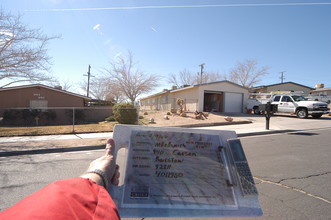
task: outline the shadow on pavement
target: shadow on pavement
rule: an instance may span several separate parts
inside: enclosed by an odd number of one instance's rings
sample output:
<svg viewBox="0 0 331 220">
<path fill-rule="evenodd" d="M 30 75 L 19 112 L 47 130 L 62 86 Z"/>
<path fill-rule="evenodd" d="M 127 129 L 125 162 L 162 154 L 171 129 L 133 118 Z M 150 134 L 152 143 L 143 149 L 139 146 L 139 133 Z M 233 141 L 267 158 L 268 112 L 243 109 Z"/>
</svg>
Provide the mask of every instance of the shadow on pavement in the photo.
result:
<svg viewBox="0 0 331 220">
<path fill-rule="evenodd" d="M 105 147 L 104 143 L 103 145 L 90 146 L 74 147 L 61 148 L 43 149 L 28 150 L 14 151 L 8 151 L 0 152 L 0 157 L 18 156 L 25 155 L 39 154 L 54 153 L 59 153 L 76 151 L 80 151 L 95 150 L 104 149 Z"/>
</svg>

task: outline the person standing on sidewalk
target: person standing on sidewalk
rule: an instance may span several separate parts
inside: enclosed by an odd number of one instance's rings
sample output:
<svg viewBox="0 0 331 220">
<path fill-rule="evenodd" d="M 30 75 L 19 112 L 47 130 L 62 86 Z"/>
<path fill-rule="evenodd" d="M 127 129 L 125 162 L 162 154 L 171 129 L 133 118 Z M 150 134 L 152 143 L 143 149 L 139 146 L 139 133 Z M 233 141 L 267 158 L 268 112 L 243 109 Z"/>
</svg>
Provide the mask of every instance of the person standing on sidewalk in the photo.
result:
<svg viewBox="0 0 331 220">
<path fill-rule="evenodd" d="M 107 142 L 105 155 L 91 162 L 89 167 L 86 172 L 79 177 L 57 181 L 32 194 L 6 210 L 0 213 L 0 219 L 49 219 L 47 220 L 59 219 L 63 220 L 70 219 L 104 219 L 119 220 L 120 218 L 117 208 L 108 191 L 111 184 L 115 185 L 119 185 L 119 167 L 115 163 L 113 158 L 114 144 L 113 139 L 109 139 Z"/>
</svg>

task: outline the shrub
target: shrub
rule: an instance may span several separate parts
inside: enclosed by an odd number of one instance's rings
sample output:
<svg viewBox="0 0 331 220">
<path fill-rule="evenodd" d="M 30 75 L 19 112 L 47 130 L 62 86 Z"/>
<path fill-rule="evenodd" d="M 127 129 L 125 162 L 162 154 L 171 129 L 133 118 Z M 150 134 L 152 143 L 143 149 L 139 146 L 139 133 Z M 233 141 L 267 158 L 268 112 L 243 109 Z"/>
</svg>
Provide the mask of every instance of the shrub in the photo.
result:
<svg viewBox="0 0 331 220">
<path fill-rule="evenodd" d="M 107 117 L 105 120 L 109 122 L 117 121 L 116 120 L 114 115 Z"/>
<path fill-rule="evenodd" d="M 19 110 L 5 110 L 3 114 L 3 119 L 4 121 L 9 120 L 7 121 L 11 120 L 15 120 L 21 118 L 21 111 Z"/>
<path fill-rule="evenodd" d="M 138 119 L 138 115 L 137 110 L 134 106 L 133 104 L 127 103 L 122 103 L 114 105 L 113 110 L 115 119 L 121 124 L 137 124 Z"/>
<path fill-rule="evenodd" d="M 57 116 L 55 111 L 50 110 L 50 111 L 44 113 L 47 119 L 51 120 L 55 120 Z"/>
<path fill-rule="evenodd" d="M 75 124 L 76 124 L 84 122 L 85 118 L 85 114 L 83 109 L 74 109 L 75 119 Z M 73 110 L 66 110 L 66 114 L 69 118 L 72 123 L 73 117 Z"/>
<path fill-rule="evenodd" d="M 36 125 L 36 118 L 38 118 L 39 124 L 40 125 L 44 125 L 49 124 L 51 120 L 55 120 L 56 118 L 56 113 L 53 111 L 45 111 L 45 112 L 40 109 L 24 109 L 20 110 L 12 109 L 10 110 L 6 110 L 3 114 L 3 120 L 4 124 L 13 125 L 23 125 L 27 126 Z"/>
<path fill-rule="evenodd" d="M 31 120 L 33 121 L 35 117 L 37 117 L 41 118 L 41 116 L 42 114 L 40 109 L 24 109 L 22 112 L 22 117 L 25 121 L 29 121 Z"/>
</svg>

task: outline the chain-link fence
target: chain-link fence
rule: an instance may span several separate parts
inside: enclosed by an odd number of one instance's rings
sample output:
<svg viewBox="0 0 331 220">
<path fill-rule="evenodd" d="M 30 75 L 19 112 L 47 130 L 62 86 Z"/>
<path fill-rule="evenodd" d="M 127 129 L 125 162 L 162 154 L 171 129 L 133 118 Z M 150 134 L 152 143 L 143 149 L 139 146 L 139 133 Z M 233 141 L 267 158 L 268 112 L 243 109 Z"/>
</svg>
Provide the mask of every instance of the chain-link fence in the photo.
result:
<svg viewBox="0 0 331 220">
<path fill-rule="evenodd" d="M 67 125 L 84 124 L 97 123 L 103 121 L 110 116 L 113 115 L 112 107 L 70 107 L 72 108 L 64 107 L 59 107 L 53 108 L 49 107 L 47 108 L 10 108 L 0 109 L 0 125 L 5 126 L 36 126 L 59 125 Z"/>
</svg>

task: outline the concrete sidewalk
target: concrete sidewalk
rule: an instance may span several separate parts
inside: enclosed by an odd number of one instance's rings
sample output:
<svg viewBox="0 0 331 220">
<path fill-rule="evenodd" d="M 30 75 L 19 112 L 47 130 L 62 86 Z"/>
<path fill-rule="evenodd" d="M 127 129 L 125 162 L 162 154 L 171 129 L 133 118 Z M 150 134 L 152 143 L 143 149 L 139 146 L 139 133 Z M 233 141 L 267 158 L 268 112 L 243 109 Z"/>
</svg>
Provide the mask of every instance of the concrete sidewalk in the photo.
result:
<svg viewBox="0 0 331 220">
<path fill-rule="evenodd" d="M 112 138 L 113 134 L 111 131 L 106 133 L 75 134 L 63 135 L 33 136 L 9 137 L 0 137 L 0 157 L 28 154 L 45 153 L 70 151 L 87 150 L 100 149 L 104 148 L 104 143 L 100 144 L 82 145 L 81 143 L 90 141 L 94 139 L 105 140 L 108 138 Z M 310 118 L 306 119 L 299 119 L 293 116 L 273 116 L 270 120 L 269 130 L 266 130 L 266 120 L 264 116 L 260 116 L 243 114 L 232 114 L 228 116 L 243 118 L 252 122 L 252 123 L 228 125 L 216 126 L 211 126 L 192 128 L 193 129 L 227 130 L 234 130 L 239 137 L 287 132 L 292 132 L 317 129 L 331 128 L 331 117 L 327 116 L 320 119 L 314 119 Z M 36 143 L 37 147 L 19 147 L 19 145 L 24 146 L 25 143 Z M 55 144 L 57 143 L 62 143 L 59 145 Z"/>
<path fill-rule="evenodd" d="M 55 135 L 33 136 L 28 136 L 6 137 L 0 137 L 0 144 L 3 143 L 29 142 L 47 141 L 70 140 L 75 140 L 95 138 L 112 138 L 113 132 L 106 132 L 104 133 L 99 133 L 77 134 Z M 253 120 L 252 119 L 253 123 L 249 123 L 229 125 L 210 126 L 200 127 L 202 126 L 196 127 L 191 127 L 195 129 L 228 130 L 234 130 L 240 136 L 251 134 L 260 133 L 271 133 L 280 130 L 279 128 L 274 126 L 269 130 L 265 130 L 265 122 L 259 116 L 258 120 Z"/>
<path fill-rule="evenodd" d="M 77 139 L 78 140 L 82 139 L 97 138 L 111 138 L 112 136 L 112 132 L 106 132 L 104 133 L 98 133 L 78 134 L 74 134 L 58 135 L 54 135 L 34 136 L 27 136 L 7 137 L 0 137 L 0 143 L 4 143 L 23 142 L 34 141 L 34 142 L 38 141 L 67 140 L 73 140 Z"/>
<path fill-rule="evenodd" d="M 263 116 L 258 116 L 252 115 L 252 116 L 245 114 L 237 114 L 230 117 L 244 118 L 253 122 L 251 123 L 236 124 L 230 125 L 225 125 L 211 126 L 207 125 L 203 127 L 199 126 L 194 129 L 228 130 L 234 130 L 237 134 L 244 135 L 252 133 L 260 133 L 262 132 L 267 133 L 276 131 L 282 129 L 277 126 L 270 126 L 270 130 L 266 130 L 265 119 Z M 0 137 L 0 143 L 24 142 L 31 141 L 41 141 L 64 140 L 68 140 L 96 138 L 112 138 L 112 132 L 106 132 L 104 133 L 99 133 L 77 134 L 54 135 L 34 136 L 28 136 L 6 137 Z M 272 122 L 273 117 L 270 121 Z"/>
</svg>

